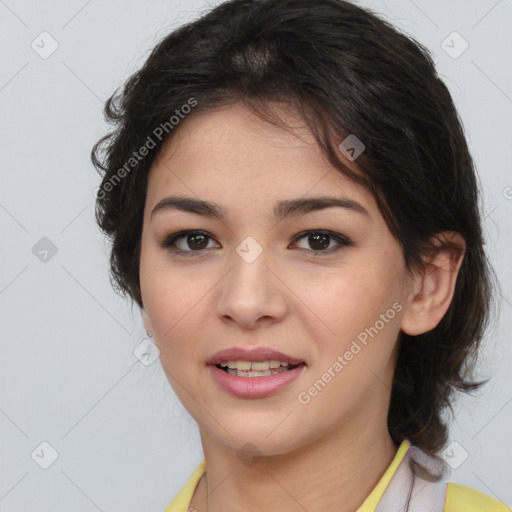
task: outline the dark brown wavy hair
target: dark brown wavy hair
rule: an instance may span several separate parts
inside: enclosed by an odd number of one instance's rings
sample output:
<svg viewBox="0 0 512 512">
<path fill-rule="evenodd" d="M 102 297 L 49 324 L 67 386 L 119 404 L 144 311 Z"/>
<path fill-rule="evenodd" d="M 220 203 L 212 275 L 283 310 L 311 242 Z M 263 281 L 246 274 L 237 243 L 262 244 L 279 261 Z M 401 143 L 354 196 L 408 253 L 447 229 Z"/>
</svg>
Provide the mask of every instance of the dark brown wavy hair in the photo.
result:
<svg viewBox="0 0 512 512">
<path fill-rule="evenodd" d="M 142 308 L 139 273 L 141 235 L 149 169 L 163 144 L 178 129 L 181 117 L 225 105 L 243 103 L 264 119 L 284 127 L 272 106 L 280 103 L 290 106 L 302 117 L 332 165 L 372 192 L 392 234 L 400 241 L 408 272 L 417 271 L 435 250 L 431 237 L 443 231 L 458 231 L 464 238 L 467 246 L 450 308 L 435 329 L 414 337 L 400 333 L 398 362 L 393 383 L 388 420 L 389 431 L 396 444 L 406 439 L 433 456 L 447 443 L 447 425 L 441 414 L 451 403 L 454 390 L 469 392 L 486 383 L 472 381 L 480 341 L 489 322 L 494 275 L 484 252 L 477 178 L 461 122 L 447 87 L 438 76 L 429 50 L 369 10 L 343 0 L 230 0 L 204 13 L 199 19 L 174 30 L 155 46 L 141 69 L 132 75 L 106 102 L 104 114 L 115 129 L 96 143 L 90 157 L 103 179 L 97 195 L 96 216 L 100 229 L 111 238 L 110 275 L 113 286 L 120 295 L 128 295 Z M 365 150 L 356 160 L 363 173 L 354 173 L 340 161 L 339 143 L 353 133 L 365 144 Z"/>
</svg>

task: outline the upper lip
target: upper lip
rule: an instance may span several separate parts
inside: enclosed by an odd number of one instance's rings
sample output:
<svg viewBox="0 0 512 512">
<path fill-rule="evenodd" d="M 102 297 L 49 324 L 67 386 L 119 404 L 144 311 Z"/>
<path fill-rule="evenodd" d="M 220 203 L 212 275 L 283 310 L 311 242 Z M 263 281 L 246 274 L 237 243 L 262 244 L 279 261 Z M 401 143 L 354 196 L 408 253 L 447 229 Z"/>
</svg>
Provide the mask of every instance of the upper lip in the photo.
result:
<svg viewBox="0 0 512 512">
<path fill-rule="evenodd" d="M 270 360 L 286 361 L 292 365 L 297 365 L 304 362 L 301 360 L 296 358 L 272 349 L 268 347 L 259 347 L 251 349 L 248 349 L 236 347 L 233 347 L 217 352 L 206 361 L 207 364 L 214 365 L 229 361 L 245 361 L 258 362 Z"/>
</svg>

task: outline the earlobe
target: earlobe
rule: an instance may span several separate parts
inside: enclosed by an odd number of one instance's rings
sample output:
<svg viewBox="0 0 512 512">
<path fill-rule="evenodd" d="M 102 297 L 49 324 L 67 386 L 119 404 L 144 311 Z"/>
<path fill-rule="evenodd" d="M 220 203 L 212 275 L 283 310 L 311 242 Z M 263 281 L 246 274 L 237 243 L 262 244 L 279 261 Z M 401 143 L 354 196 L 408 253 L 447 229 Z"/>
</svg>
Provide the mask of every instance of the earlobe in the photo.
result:
<svg viewBox="0 0 512 512">
<path fill-rule="evenodd" d="M 444 232 L 436 235 L 437 251 L 426 265 L 423 273 L 415 277 L 414 290 L 411 294 L 402 319 L 401 330 L 407 334 L 414 336 L 427 332 L 435 328 L 444 316 L 452 301 L 458 274 L 463 260 L 466 245 L 462 236 L 455 232 Z"/>
<path fill-rule="evenodd" d="M 141 314 L 144 327 L 147 333 L 152 333 L 153 331 L 149 317 L 147 313 L 144 308 L 141 308 Z"/>
</svg>

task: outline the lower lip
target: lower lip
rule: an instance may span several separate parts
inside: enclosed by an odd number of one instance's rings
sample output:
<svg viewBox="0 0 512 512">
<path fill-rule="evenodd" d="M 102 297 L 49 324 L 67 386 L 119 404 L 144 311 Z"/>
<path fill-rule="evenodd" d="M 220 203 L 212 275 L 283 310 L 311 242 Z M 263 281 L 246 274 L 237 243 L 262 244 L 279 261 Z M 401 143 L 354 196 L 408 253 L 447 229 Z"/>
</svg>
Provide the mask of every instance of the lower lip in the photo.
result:
<svg viewBox="0 0 512 512">
<path fill-rule="evenodd" d="M 261 398 L 270 396 L 274 394 L 279 390 L 299 377 L 305 368 L 305 364 L 301 364 L 294 369 L 284 372 L 268 376 L 258 377 L 240 377 L 231 375 L 213 365 L 208 365 L 213 377 L 221 389 L 235 396 L 243 398 Z"/>
</svg>

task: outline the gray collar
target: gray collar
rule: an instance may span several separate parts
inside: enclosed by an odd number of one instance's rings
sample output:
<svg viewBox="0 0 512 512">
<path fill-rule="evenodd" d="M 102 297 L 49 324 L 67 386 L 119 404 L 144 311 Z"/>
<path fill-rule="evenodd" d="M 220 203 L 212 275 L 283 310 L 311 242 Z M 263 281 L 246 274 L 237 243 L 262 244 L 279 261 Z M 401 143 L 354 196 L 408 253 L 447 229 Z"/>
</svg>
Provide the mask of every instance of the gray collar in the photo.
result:
<svg viewBox="0 0 512 512">
<path fill-rule="evenodd" d="M 398 467 L 374 512 L 443 512 L 446 495 L 446 479 L 448 471 L 446 464 L 426 454 L 418 447 L 410 446 Z"/>
</svg>

